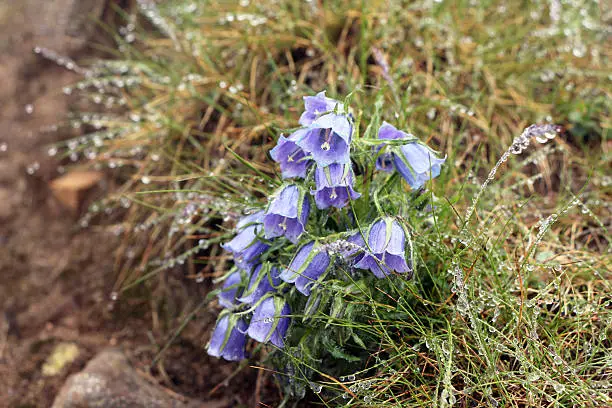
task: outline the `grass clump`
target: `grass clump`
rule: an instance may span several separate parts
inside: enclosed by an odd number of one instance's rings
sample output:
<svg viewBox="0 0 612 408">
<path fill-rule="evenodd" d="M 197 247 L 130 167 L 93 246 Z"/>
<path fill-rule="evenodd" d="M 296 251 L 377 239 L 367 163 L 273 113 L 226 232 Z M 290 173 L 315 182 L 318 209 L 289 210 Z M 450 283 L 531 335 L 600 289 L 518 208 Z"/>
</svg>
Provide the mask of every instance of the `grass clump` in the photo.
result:
<svg viewBox="0 0 612 408">
<path fill-rule="evenodd" d="M 355 290 L 329 285 L 329 308 L 320 308 L 309 318 L 312 327 L 334 327 L 332 339 L 322 330 L 312 343 L 317 352 L 298 347 L 293 353 L 271 353 L 270 360 L 293 365 L 293 381 L 285 391 L 302 395 L 309 386 L 324 405 L 447 406 L 458 404 L 489 406 L 598 406 L 610 404 L 610 288 L 609 181 L 606 137 L 609 127 L 609 54 L 603 44 L 607 31 L 604 14 L 593 2 L 549 2 L 529 8 L 504 2 L 475 6 L 468 2 L 326 2 L 220 3 L 204 1 L 172 1 L 158 5 L 142 0 L 136 9 L 124 12 L 125 24 L 116 33 L 117 47 L 108 60 L 98 60 L 81 69 L 85 79 L 64 92 L 76 92 L 99 108 L 94 112 L 78 112 L 68 125 L 85 131 L 62 148 L 67 160 L 88 159 L 88 165 L 112 169 L 119 182 L 115 193 L 94 205 L 84 221 L 89 224 L 117 212 L 115 230 L 125 238 L 118 264 L 118 291 L 174 270 L 198 282 L 226 275 L 232 263 L 217 245 L 231 237 L 219 227 L 229 228 L 244 208 L 260 208 L 279 179 L 266 155 L 281 132 L 295 125 L 302 96 L 325 89 L 332 98 L 350 94 L 359 133 L 368 133 L 367 124 L 383 118 L 413 133 L 448 157 L 444 171 L 419 199 L 406 193 L 389 199 L 415 209 L 405 216 L 412 228 L 416 256 L 414 280 L 398 277 Z M 556 122 L 566 130 L 552 142 L 509 157 L 483 189 L 490 171 L 528 124 Z M 338 274 L 350 275 L 348 269 L 338 266 Z"/>
</svg>

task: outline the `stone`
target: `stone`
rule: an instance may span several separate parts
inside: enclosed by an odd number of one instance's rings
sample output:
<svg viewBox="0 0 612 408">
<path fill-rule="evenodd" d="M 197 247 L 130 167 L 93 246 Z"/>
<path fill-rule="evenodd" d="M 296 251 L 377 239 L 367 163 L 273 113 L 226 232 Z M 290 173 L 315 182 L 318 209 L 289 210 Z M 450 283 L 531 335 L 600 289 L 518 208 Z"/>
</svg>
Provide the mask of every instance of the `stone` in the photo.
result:
<svg viewBox="0 0 612 408">
<path fill-rule="evenodd" d="M 116 349 L 108 349 L 101 352 L 89 362 L 82 372 L 72 375 L 63 386 L 53 403 L 52 408 L 121 408 L 125 407 L 138 408 L 157 408 L 170 407 L 174 408 L 221 407 L 226 405 L 213 405 L 188 399 L 149 382 L 135 370 L 131 366 L 123 353 Z"/>
<path fill-rule="evenodd" d="M 75 212 L 78 212 L 86 192 L 95 186 L 102 180 L 103 176 L 101 172 L 91 171 L 72 171 L 52 181 L 50 185 L 54 195 L 60 202 Z"/>
<path fill-rule="evenodd" d="M 42 367 L 42 372 L 43 376 L 53 376 L 61 373 L 64 368 L 75 360 L 80 355 L 80 350 L 76 344 L 67 342 L 62 342 L 55 347 L 45 362 Z"/>
</svg>

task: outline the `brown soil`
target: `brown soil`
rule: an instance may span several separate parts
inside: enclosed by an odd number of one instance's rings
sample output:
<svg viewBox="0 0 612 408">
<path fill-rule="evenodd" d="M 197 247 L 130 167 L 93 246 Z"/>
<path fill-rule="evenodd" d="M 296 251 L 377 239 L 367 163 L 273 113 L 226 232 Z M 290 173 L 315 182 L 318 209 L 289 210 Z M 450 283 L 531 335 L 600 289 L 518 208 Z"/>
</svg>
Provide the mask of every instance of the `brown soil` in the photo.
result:
<svg viewBox="0 0 612 408">
<path fill-rule="evenodd" d="M 114 252 L 120 239 L 101 228 L 81 229 L 77 227 L 78 215 L 61 205 L 51 192 L 48 182 L 59 176 L 58 163 L 46 154 L 48 144 L 68 136 L 59 132 L 46 132 L 40 130 L 60 121 L 69 110 L 69 101 L 61 92 L 62 86 L 74 82 L 79 76 L 33 54 L 31 49 L 36 45 L 46 46 L 78 60 L 88 54 L 83 37 L 67 38 L 60 21 L 72 21 L 64 10 L 41 10 L 50 4 L 66 8 L 79 1 L 72 0 L 53 2 L 27 0 L 16 6 L 0 4 L 0 174 L 0 407 L 48 407 L 68 376 L 80 370 L 90 358 L 103 348 L 117 345 L 124 350 L 138 369 L 150 373 L 155 380 L 168 389 L 203 401 L 219 399 L 227 401 L 227 406 L 254 406 L 259 397 L 252 395 L 256 383 L 269 377 L 248 368 L 228 386 L 223 382 L 237 367 L 208 358 L 203 347 L 215 314 L 203 309 L 196 320 L 165 353 L 161 363 L 149 370 L 151 362 L 168 338 L 168 331 L 155 328 L 158 317 L 152 312 L 150 296 L 145 292 L 137 296 L 123 297 L 116 302 L 109 300 L 114 282 Z M 41 367 L 55 346 L 63 342 L 74 342 L 80 350 L 80 355 L 57 375 L 43 376 Z M 86 196 L 85 201 L 100 195 L 109 187 L 110 175 L 106 175 L 106 180 Z M 167 286 L 181 285 L 181 290 L 193 293 L 193 282 L 183 282 L 180 278 Z M 179 315 L 190 307 L 190 303 L 182 302 Z M 270 397 L 273 402 L 277 393 L 266 387 Z M 197 287 L 195 293 L 205 292 L 205 288 Z M 176 321 L 171 321 L 166 327 L 176 327 Z"/>
</svg>

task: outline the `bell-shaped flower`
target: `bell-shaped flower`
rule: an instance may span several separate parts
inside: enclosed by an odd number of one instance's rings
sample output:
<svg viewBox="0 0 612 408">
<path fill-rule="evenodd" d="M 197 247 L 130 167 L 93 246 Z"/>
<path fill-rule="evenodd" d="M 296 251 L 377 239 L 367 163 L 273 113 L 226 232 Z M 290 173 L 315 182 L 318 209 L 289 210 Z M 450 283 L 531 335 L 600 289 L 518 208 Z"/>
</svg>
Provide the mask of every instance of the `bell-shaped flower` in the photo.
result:
<svg viewBox="0 0 612 408">
<path fill-rule="evenodd" d="M 404 273 L 411 272 L 411 267 L 407 264 L 405 256 L 406 238 L 407 233 L 401 225 L 395 220 L 386 216 L 372 224 L 367 233 L 367 246 L 364 250 L 363 256 L 355 263 L 355 267 L 361 269 L 368 269 L 373 272 L 376 277 L 383 278 L 393 272 Z"/>
<path fill-rule="evenodd" d="M 362 195 L 353 190 L 353 173 L 350 162 L 346 164 L 332 164 L 327 167 L 317 167 L 315 171 L 315 180 L 316 190 L 312 191 L 314 195 L 316 205 L 320 209 L 325 209 L 331 207 L 342 208 L 346 206 L 349 200 L 355 200 Z"/>
<path fill-rule="evenodd" d="M 325 113 L 334 110 L 337 106 L 339 111 L 343 111 L 344 107 L 342 103 L 334 99 L 325 96 L 325 90 L 313 96 L 305 96 L 304 99 L 305 109 L 298 122 L 303 126 L 308 126 L 317 119 L 317 117 Z"/>
<path fill-rule="evenodd" d="M 349 148 L 353 131 L 351 122 L 346 114 L 329 113 L 320 117 L 313 121 L 307 129 L 307 133 L 296 142 L 306 153 L 311 155 L 313 160 L 320 166 L 324 167 L 334 163 L 347 163 L 350 161 Z"/>
<path fill-rule="evenodd" d="M 413 136 L 405 132 L 399 130 L 392 125 L 384 121 L 383 124 L 380 128 L 378 132 L 378 139 L 385 140 L 393 140 L 411 137 Z M 394 170 L 393 159 L 393 154 L 387 150 L 381 154 L 377 157 L 376 166 L 377 169 L 390 173 Z M 376 150 L 377 154 L 383 146 L 378 146 Z"/>
<path fill-rule="evenodd" d="M 356 232 L 350 236 L 345 240 L 341 240 L 338 245 L 339 249 L 338 251 L 342 257 L 346 260 L 352 258 L 352 263 L 358 263 L 363 257 L 366 249 L 366 245 L 361 233 L 362 232 Z"/>
<path fill-rule="evenodd" d="M 269 341 L 276 346 L 280 348 L 284 347 L 284 339 L 290 323 L 290 318 L 286 316 L 291 313 L 289 306 L 283 298 L 279 297 L 268 297 L 263 300 L 256 308 L 251 319 L 247 332 L 250 337 L 260 342 L 264 343 Z"/>
<path fill-rule="evenodd" d="M 281 135 L 275 147 L 270 152 L 272 159 L 280 164 L 281 174 L 283 179 L 299 177 L 305 179 L 308 167 L 313 163 L 300 146 L 296 143 L 308 133 L 309 129 L 303 128 L 296 131 L 286 138 Z"/>
<path fill-rule="evenodd" d="M 239 296 L 239 290 L 241 290 L 242 275 L 240 270 L 236 270 L 236 271 L 229 275 L 224 282 L 223 286 L 220 293 L 218 295 L 218 300 L 220 305 L 226 308 L 230 308 L 237 304 L 236 297 Z"/>
<path fill-rule="evenodd" d="M 287 269 L 283 270 L 280 277 L 283 281 L 290 283 L 294 283 L 298 291 L 307 296 L 309 296 L 312 288 L 320 277 L 320 276 L 326 272 L 330 264 L 330 258 L 326 250 L 319 250 L 319 246 L 315 244 L 315 241 L 311 241 L 300 248 L 295 256 L 290 263 Z"/>
<path fill-rule="evenodd" d="M 221 245 L 224 249 L 233 253 L 235 264 L 246 271 L 250 270 L 254 264 L 258 263 L 259 256 L 270 247 L 261 241 L 258 236 L 262 228 L 261 223 L 263 219 L 263 210 L 243 218 L 238 222 L 237 227 L 238 233 L 232 240 L 227 243 Z"/>
<path fill-rule="evenodd" d="M 310 203 L 303 190 L 294 184 L 283 186 L 273 197 L 272 197 L 263 219 L 265 238 L 272 238 L 284 236 L 292 242 L 296 243 L 303 232 L 309 215 L 310 207 Z"/>
<path fill-rule="evenodd" d="M 275 292 L 276 288 L 275 287 L 279 285 L 281 281 L 279 277 L 280 271 L 275 267 L 270 267 L 268 263 L 264 266 L 260 265 L 256 266 L 252 274 L 248 285 L 241 296 L 238 300 L 239 302 L 247 304 L 254 304 L 264 295 L 270 292 Z"/>
<path fill-rule="evenodd" d="M 217 322 L 210 341 L 207 347 L 207 353 L 212 356 L 217 357 L 222 357 L 229 361 L 238 361 L 247 357 L 245 351 L 247 323 L 240 317 L 226 313 L 221 316 Z"/>
<path fill-rule="evenodd" d="M 445 159 L 440 159 L 427 147 L 417 142 L 413 142 L 399 147 L 399 151 L 394 156 L 394 163 L 397 170 L 413 189 L 417 189 L 421 187 L 431 178 L 435 178 L 440 174 L 441 166 L 445 161 Z"/>
</svg>

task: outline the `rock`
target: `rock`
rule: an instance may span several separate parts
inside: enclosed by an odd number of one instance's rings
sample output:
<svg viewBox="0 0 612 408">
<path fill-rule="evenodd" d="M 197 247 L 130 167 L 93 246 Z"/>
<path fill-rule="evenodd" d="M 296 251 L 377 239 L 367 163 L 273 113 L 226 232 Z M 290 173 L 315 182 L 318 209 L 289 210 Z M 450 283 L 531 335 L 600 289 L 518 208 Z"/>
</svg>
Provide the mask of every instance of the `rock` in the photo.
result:
<svg viewBox="0 0 612 408">
<path fill-rule="evenodd" d="M 55 347 L 45 362 L 42 367 L 42 374 L 45 376 L 53 376 L 59 374 L 64 368 L 75 360 L 80 353 L 78 346 L 74 343 L 62 342 Z"/>
<path fill-rule="evenodd" d="M 213 406 L 184 398 L 147 381 L 130 366 L 125 356 L 119 351 L 115 349 L 108 349 L 100 353 L 90 361 L 82 372 L 71 376 L 63 386 L 53 404 L 51 408 L 120 408 L 124 407 L 139 408 L 160 408 L 164 407 L 183 408 L 209 407 Z"/>
<path fill-rule="evenodd" d="M 52 181 L 50 185 L 54 195 L 60 202 L 76 213 L 79 209 L 86 192 L 100 182 L 103 176 L 101 172 L 89 171 L 73 171 Z"/>
<path fill-rule="evenodd" d="M 4 188 L 0 186 L 0 220 L 8 218 L 12 215 L 13 211 L 12 192 L 8 189 Z"/>
</svg>

